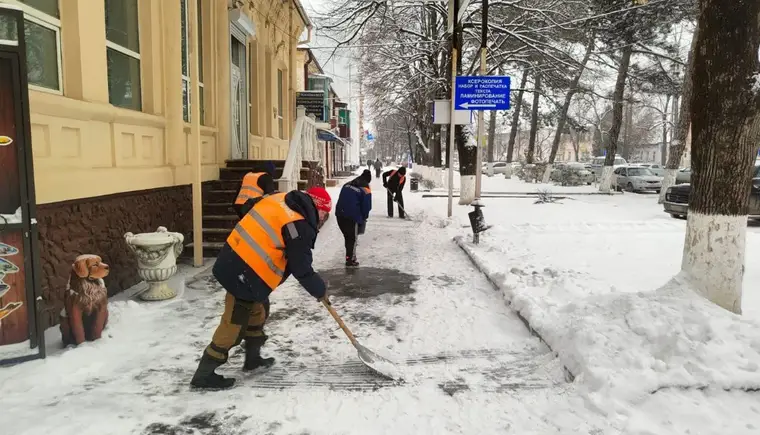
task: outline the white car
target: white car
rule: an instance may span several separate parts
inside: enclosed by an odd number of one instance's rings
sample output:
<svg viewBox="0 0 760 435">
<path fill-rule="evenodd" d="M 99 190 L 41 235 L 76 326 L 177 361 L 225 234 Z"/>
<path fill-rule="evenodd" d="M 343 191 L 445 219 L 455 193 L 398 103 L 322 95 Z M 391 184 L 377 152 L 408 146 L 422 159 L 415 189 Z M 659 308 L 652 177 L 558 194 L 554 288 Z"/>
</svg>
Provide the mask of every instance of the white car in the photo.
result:
<svg viewBox="0 0 760 435">
<path fill-rule="evenodd" d="M 665 173 L 665 168 L 663 165 L 657 164 L 640 164 L 639 167 L 644 167 L 649 168 L 651 172 L 655 175 L 660 177 L 664 177 Z"/>
<path fill-rule="evenodd" d="M 606 160 L 606 156 L 600 156 L 598 157 L 594 157 L 591 162 L 591 170 L 595 175 L 597 179 L 600 179 L 602 174 L 604 164 Z M 626 160 L 620 156 L 616 154 L 613 164 L 613 168 L 616 169 L 620 167 L 628 164 Z"/>
<path fill-rule="evenodd" d="M 690 168 L 685 168 L 681 169 L 676 173 L 676 177 L 675 184 L 685 184 L 690 183 L 691 173 L 691 168 L 689 167 Z"/>
<path fill-rule="evenodd" d="M 662 187 L 662 177 L 655 176 L 649 168 L 633 166 L 625 166 L 615 169 L 613 173 L 616 178 L 616 184 L 617 190 L 627 190 L 631 192 L 652 191 L 659 193 Z"/>
<path fill-rule="evenodd" d="M 506 162 L 493 162 L 493 175 L 502 174 L 506 174 L 508 171 L 511 164 Z M 488 172 L 488 163 L 483 163 L 482 168 L 482 173 L 487 174 Z M 512 172 L 514 173 L 514 169 Z"/>
</svg>

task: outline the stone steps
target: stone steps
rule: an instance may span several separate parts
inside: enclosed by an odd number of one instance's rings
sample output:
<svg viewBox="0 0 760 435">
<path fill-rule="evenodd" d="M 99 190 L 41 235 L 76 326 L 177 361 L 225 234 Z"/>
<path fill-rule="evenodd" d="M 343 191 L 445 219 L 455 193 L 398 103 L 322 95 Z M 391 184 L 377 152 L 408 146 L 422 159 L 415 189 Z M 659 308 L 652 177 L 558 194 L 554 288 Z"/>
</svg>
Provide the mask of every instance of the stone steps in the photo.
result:
<svg viewBox="0 0 760 435">
<path fill-rule="evenodd" d="M 239 220 L 234 210 L 233 205 L 243 178 L 248 172 L 262 172 L 267 170 L 268 160 L 226 160 L 226 167 L 220 169 L 220 179 L 212 182 L 209 189 L 204 191 L 203 216 L 203 243 L 204 257 L 215 257 L 223 245 L 227 237 Z M 298 183 L 298 190 L 304 190 L 308 188 L 312 173 L 310 166 L 314 164 L 303 160 Z M 285 165 L 285 160 L 272 160 L 276 168 L 275 175 L 278 180 L 281 176 Z M 192 256 L 192 235 L 184 251 L 182 256 Z"/>
</svg>

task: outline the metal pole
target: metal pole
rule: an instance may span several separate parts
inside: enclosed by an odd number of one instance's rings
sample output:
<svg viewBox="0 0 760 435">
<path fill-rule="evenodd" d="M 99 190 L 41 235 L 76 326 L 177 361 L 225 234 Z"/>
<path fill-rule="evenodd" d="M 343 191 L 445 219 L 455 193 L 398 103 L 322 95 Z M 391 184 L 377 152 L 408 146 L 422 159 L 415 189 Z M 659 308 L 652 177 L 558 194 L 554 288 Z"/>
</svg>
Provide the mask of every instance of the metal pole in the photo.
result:
<svg viewBox="0 0 760 435">
<path fill-rule="evenodd" d="M 199 0 L 192 0 L 188 2 L 189 16 L 187 21 L 189 32 L 188 41 L 190 56 L 190 117 L 191 124 L 190 139 L 190 150 L 192 182 L 193 237 L 193 262 L 195 267 L 201 267 L 203 263 L 202 211 L 202 195 L 201 186 L 202 182 L 201 163 L 200 112 L 199 85 L 199 75 L 198 26 Z"/>
<path fill-rule="evenodd" d="M 452 24 L 452 48 L 451 69 L 452 73 L 451 78 L 451 102 L 449 136 L 450 136 L 449 143 L 448 162 L 449 166 L 448 173 L 448 217 L 453 216 L 453 173 L 455 140 L 455 113 L 456 109 L 455 102 L 458 49 L 457 51 L 457 30 L 458 0 L 449 0 L 450 19 Z"/>
<path fill-rule="evenodd" d="M 479 199 L 481 194 L 482 172 L 482 159 L 483 147 L 485 140 L 484 111 L 479 109 L 478 114 L 477 146 L 476 161 L 476 183 L 475 198 Z M 487 42 L 488 8 L 488 0 L 482 0 L 482 24 L 480 58 L 480 76 L 486 76 Z"/>
</svg>

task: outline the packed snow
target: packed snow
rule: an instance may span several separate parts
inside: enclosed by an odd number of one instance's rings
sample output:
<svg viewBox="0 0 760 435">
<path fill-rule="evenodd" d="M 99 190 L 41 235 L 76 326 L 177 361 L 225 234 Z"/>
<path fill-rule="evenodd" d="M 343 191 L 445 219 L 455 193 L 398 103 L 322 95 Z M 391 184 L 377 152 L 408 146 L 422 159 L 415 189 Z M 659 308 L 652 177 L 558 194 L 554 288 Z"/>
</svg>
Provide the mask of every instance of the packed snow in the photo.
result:
<svg viewBox="0 0 760 435">
<path fill-rule="evenodd" d="M 261 354 L 278 358 L 273 368 L 245 375 L 241 370 L 243 350 L 236 350 L 219 373 L 239 379 L 234 389 L 220 392 L 191 391 L 189 381 L 219 321 L 224 292 L 206 270 L 185 279 L 184 290 L 173 300 L 155 304 L 138 301 L 133 297 L 141 288 L 111 300 L 109 323 L 101 340 L 61 351 L 58 328 L 47 330 L 49 358 L 0 369 L 0 382 L 9 393 L 0 398 L 0 409 L 14 418 L 3 421 L 3 432 L 18 434 L 154 434 L 177 433 L 229 434 L 416 434 L 515 433 L 560 434 L 569 426 L 585 433 L 608 429 L 605 418 L 586 407 L 584 400 L 567 381 L 559 360 L 524 325 L 435 219 L 422 222 L 386 218 L 386 199 L 379 180 L 374 179 L 374 209 L 365 234 L 359 238 L 358 258 L 362 265 L 351 275 L 346 275 L 342 237 L 332 217 L 320 233 L 315 250 L 315 267 L 329 282 L 331 302 L 362 345 L 396 363 L 405 382 L 401 384 L 376 375 L 359 361 L 356 351 L 324 307 L 291 280 L 272 295 L 272 316 L 265 329 L 270 337 Z M 421 218 L 427 213 L 420 197 L 406 192 L 407 210 Z M 336 201 L 338 188 L 330 191 Z"/>
<path fill-rule="evenodd" d="M 760 425 L 760 397 L 748 389 L 760 388 L 759 273 L 748 267 L 745 277 L 744 316 L 730 314 L 694 294 L 679 277 L 685 223 L 662 213 L 654 195 L 597 195 L 594 186 L 563 188 L 492 177 L 483 179 L 483 191 L 527 193 L 545 189 L 565 198 L 555 203 L 535 204 L 535 198 L 483 198 L 486 224 L 494 225 L 475 246 L 470 242 L 466 207 L 455 207 L 455 217 L 446 218 L 446 196 L 423 198 L 424 192 L 405 192 L 406 209 L 415 219 L 386 218 L 386 197 L 378 179 L 373 181 L 373 212 L 358 247 L 359 268 L 352 274 L 344 269 L 343 237 L 332 219 L 321 232 L 315 250 L 315 267 L 328 281 L 333 305 L 362 345 L 393 363 L 375 367 L 404 382 L 382 378 L 361 363 L 356 350 L 323 307 L 292 281 L 274 293 L 263 355 L 278 358 L 274 367 L 249 374 L 241 373 L 242 350 L 235 350 L 220 373 L 238 378 L 238 385 L 230 391 L 204 392 L 189 389 L 189 380 L 219 320 L 224 292 L 206 270 L 192 270 L 174 281 L 179 297 L 163 303 L 136 302 L 140 286 L 111 300 L 109 324 L 103 340 L 61 350 L 58 328 L 47 330 L 49 358 L 0 369 L 0 381 L 10 393 L 0 397 L 0 408 L 14 418 L 4 420 L 3 430 L 16 434 L 165 434 L 176 433 L 225 434 L 459 434 L 482 433 L 547 434 L 756 434 Z M 760 233 L 752 226 L 747 235 L 747 265 L 760 259 Z M 517 312 L 528 322 L 535 335 L 524 325 Z"/>
</svg>

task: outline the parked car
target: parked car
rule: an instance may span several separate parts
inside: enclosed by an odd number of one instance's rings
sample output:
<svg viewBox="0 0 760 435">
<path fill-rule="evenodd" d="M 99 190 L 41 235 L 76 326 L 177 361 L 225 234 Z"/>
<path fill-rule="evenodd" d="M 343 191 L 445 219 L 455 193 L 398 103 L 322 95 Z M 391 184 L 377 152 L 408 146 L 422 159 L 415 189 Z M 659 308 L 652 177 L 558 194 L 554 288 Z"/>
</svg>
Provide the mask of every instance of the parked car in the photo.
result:
<svg viewBox="0 0 760 435">
<path fill-rule="evenodd" d="M 651 172 L 655 175 L 660 177 L 664 177 L 665 173 L 665 168 L 663 165 L 657 164 L 641 164 L 638 166 L 649 168 Z"/>
<path fill-rule="evenodd" d="M 507 173 L 508 167 L 512 163 L 502 162 L 493 162 L 493 171 L 494 175 L 499 174 L 503 174 Z M 481 169 L 484 174 L 488 172 L 488 163 L 483 163 L 483 167 Z"/>
<path fill-rule="evenodd" d="M 587 167 L 582 163 L 577 163 L 559 163 L 554 166 L 550 175 L 550 180 L 554 182 L 559 183 L 564 186 L 567 185 L 579 185 L 583 184 L 590 185 L 594 182 L 595 178 L 594 174 L 585 168 Z"/>
<path fill-rule="evenodd" d="M 682 168 L 684 169 L 680 169 L 676 174 L 676 177 L 675 184 L 679 184 L 690 183 L 691 172 L 691 168 Z"/>
<path fill-rule="evenodd" d="M 676 218 L 687 217 L 691 185 L 687 183 L 685 184 L 678 184 L 667 189 L 665 197 L 665 201 L 663 204 L 665 212 Z M 749 219 L 756 220 L 760 220 L 760 164 L 756 163 L 751 186 L 748 215 Z"/>
<path fill-rule="evenodd" d="M 627 190 L 632 192 L 653 191 L 660 192 L 662 185 L 662 177 L 655 176 L 649 168 L 632 166 L 624 166 L 615 169 L 613 173 L 615 176 L 617 190 Z"/>
<path fill-rule="evenodd" d="M 597 179 L 601 179 L 602 170 L 607 156 L 600 156 L 598 157 L 594 157 L 591 162 L 591 170 L 595 175 Z M 617 168 L 628 164 L 626 160 L 620 156 L 616 154 L 613 164 L 613 168 Z"/>
</svg>

